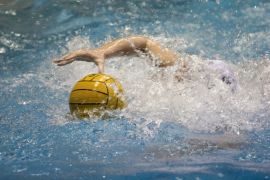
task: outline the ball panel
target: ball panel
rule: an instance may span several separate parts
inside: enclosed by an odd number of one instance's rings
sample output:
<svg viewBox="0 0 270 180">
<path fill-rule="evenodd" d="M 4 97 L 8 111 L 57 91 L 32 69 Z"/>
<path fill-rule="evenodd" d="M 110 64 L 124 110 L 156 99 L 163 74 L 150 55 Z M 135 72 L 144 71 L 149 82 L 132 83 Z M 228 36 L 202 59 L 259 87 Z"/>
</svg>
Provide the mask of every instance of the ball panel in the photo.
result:
<svg viewBox="0 0 270 180">
<path fill-rule="evenodd" d="M 82 80 L 84 80 L 89 81 L 90 79 L 90 81 L 95 78 L 95 77 L 99 75 L 100 74 L 90 74 L 81 79 Z"/>
<path fill-rule="evenodd" d="M 110 79 L 106 81 L 106 83 L 108 87 L 109 95 L 108 108 L 113 109 L 119 109 L 123 108 L 123 90 L 121 85 L 117 80 L 113 79 Z"/>
<path fill-rule="evenodd" d="M 119 99 L 118 97 L 117 106 L 118 109 L 122 109 L 126 107 L 126 105 L 125 101 L 123 97 L 120 97 Z"/>
<path fill-rule="evenodd" d="M 108 89 L 106 84 L 102 82 L 85 81 L 79 81 L 74 87 L 72 91 L 77 90 L 83 89 L 86 90 L 91 90 L 99 92 L 106 94 L 108 94 Z"/>
<path fill-rule="evenodd" d="M 113 79 L 108 79 L 107 81 L 106 79 L 106 84 L 108 88 L 108 94 L 109 94 L 108 98 L 108 102 L 107 107 L 110 109 L 116 109 L 117 107 L 117 96 L 118 88 L 115 83 Z"/>
<path fill-rule="evenodd" d="M 105 82 L 107 80 L 111 79 L 112 77 L 108 75 L 103 74 L 99 74 L 93 78 L 92 81 L 100 81 Z"/>
<path fill-rule="evenodd" d="M 121 94 L 123 93 L 123 89 L 120 83 L 113 79 L 110 79 L 105 82 L 108 88 L 109 97 L 110 96 L 118 96 L 116 95 Z"/>
<path fill-rule="evenodd" d="M 71 103 L 84 104 L 89 103 L 87 104 L 96 103 L 107 104 L 108 100 L 108 95 L 98 92 L 90 90 L 76 90 L 71 92 L 69 102 Z"/>
</svg>

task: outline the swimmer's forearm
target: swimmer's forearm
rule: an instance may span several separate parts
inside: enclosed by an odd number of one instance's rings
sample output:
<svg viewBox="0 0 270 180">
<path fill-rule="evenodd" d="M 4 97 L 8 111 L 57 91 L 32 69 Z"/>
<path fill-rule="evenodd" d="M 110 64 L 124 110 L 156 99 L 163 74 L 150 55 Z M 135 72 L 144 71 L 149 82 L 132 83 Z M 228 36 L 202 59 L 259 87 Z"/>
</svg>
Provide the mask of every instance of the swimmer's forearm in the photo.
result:
<svg viewBox="0 0 270 180">
<path fill-rule="evenodd" d="M 139 50 L 143 51 L 145 49 L 146 43 L 146 39 L 143 37 L 137 36 L 133 36 L 135 37 L 130 37 L 118 39 L 111 42 L 105 44 L 99 48 L 97 50 L 104 54 L 104 57 L 107 58 L 114 56 L 118 56 L 120 55 L 133 53 Z"/>
<path fill-rule="evenodd" d="M 148 53 L 155 59 L 159 61 L 158 64 L 160 66 L 169 66 L 174 64 L 178 57 L 175 53 L 170 50 L 166 48 L 162 48 L 158 43 L 146 37 L 140 36 L 131 36 L 133 37 L 129 37 L 116 40 L 108 43 L 98 48 L 99 51 L 103 53 L 105 58 L 109 58 L 109 57 L 132 53 L 134 52 L 141 51 Z"/>
</svg>

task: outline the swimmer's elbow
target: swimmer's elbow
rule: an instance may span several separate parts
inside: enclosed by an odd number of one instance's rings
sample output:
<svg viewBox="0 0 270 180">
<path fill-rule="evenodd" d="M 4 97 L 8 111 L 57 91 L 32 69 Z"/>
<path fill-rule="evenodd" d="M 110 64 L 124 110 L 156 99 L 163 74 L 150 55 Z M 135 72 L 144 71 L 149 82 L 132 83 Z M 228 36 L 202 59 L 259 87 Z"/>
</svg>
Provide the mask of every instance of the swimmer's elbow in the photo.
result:
<svg viewBox="0 0 270 180">
<path fill-rule="evenodd" d="M 159 66 L 157 67 L 166 67 L 175 65 L 175 60 L 170 60 L 172 61 L 163 61 L 157 65 Z"/>
</svg>

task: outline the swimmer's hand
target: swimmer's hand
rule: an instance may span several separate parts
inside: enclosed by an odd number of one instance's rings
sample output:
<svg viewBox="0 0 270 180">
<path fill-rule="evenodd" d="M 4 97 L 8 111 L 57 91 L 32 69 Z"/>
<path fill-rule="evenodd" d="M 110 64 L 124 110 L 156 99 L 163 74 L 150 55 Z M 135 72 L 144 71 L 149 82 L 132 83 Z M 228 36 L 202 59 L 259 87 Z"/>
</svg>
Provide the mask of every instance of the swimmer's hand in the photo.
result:
<svg viewBox="0 0 270 180">
<path fill-rule="evenodd" d="M 99 73 L 104 73 L 104 60 L 105 62 L 104 54 L 102 51 L 94 50 L 82 49 L 84 50 L 78 50 L 70 53 L 62 57 L 58 60 L 56 60 L 52 61 L 57 65 L 59 66 L 63 66 L 67 64 L 69 64 L 76 60 L 82 61 L 93 62 L 98 66 L 98 69 Z"/>
</svg>

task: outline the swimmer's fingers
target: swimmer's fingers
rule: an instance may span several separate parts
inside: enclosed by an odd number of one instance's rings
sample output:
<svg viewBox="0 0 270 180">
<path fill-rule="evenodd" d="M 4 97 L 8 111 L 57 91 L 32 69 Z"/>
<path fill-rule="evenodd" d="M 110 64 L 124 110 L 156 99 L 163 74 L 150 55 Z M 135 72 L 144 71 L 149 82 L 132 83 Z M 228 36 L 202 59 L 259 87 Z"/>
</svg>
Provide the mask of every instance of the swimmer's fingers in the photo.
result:
<svg viewBox="0 0 270 180">
<path fill-rule="evenodd" d="M 53 62 L 59 66 L 61 66 L 71 63 L 77 59 L 83 58 L 90 59 L 92 58 L 88 52 L 88 50 L 79 50 L 69 53 L 66 55 L 62 57 L 58 60 L 56 60 Z"/>
<path fill-rule="evenodd" d="M 104 53 L 103 51 L 95 50 L 79 50 L 68 54 L 65 56 L 64 56 L 58 60 L 54 60 L 53 62 L 57 65 L 59 66 L 63 66 L 67 64 L 71 63 L 76 60 L 82 61 L 93 62 L 98 66 L 98 69 L 99 73 L 104 73 L 104 66 L 105 58 Z"/>
<path fill-rule="evenodd" d="M 96 64 L 98 68 L 98 72 L 100 73 L 104 73 L 104 59 L 98 59 L 95 61 L 95 65 Z"/>
<path fill-rule="evenodd" d="M 70 63 L 74 61 L 75 60 L 69 59 L 71 60 L 62 59 L 60 60 L 55 60 L 52 62 L 59 66 L 63 66 Z"/>
</svg>

